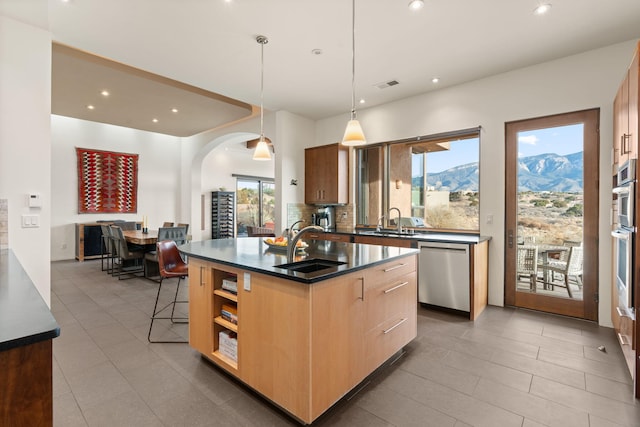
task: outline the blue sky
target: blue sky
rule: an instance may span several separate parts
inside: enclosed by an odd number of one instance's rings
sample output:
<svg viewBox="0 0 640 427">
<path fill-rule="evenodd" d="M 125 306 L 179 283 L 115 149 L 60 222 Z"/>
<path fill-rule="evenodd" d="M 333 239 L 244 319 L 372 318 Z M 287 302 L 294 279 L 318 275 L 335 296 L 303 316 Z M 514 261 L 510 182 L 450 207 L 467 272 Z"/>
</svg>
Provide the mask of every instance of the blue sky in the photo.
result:
<svg viewBox="0 0 640 427">
<path fill-rule="evenodd" d="M 583 124 L 572 125 L 521 132 L 518 135 L 518 151 L 519 157 L 525 157 L 547 153 L 554 153 L 560 155 L 565 155 L 583 151 Z M 477 138 L 451 141 L 450 150 L 427 154 L 427 169 L 429 174 L 436 173 L 461 165 L 477 162 L 479 157 L 479 144 Z M 413 176 L 417 176 L 420 172 L 414 163 Z"/>
<path fill-rule="evenodd" d="M 526 157 L 539 154 L 548 153 L 552 153 L 560 155 L 565 155 L 583 151 L 583 124 L 577 124 L 573 125 L 522 132 L 518 133 L 518 153 L 519 157 Z"/>
</svg>

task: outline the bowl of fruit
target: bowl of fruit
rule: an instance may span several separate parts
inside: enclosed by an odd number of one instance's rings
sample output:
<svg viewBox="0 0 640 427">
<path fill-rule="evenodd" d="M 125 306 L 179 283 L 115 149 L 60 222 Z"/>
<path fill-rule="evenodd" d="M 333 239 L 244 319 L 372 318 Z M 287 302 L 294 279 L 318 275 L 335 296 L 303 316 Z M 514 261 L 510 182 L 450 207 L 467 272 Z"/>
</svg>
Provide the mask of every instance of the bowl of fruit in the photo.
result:
<svg viewBox="0 0 640 427">
<path fill-rule="evenodd" d="M 274 238 L 267 238 L 263 241 L 268 245 L 269 249 L 280 251 L 287 251 L 288 239 L 283 236 L 279 236 Z M 301 240 L 296 243 L 296 250 L 300 251 L 308 247 L 308 244 Z"/>
</svg>

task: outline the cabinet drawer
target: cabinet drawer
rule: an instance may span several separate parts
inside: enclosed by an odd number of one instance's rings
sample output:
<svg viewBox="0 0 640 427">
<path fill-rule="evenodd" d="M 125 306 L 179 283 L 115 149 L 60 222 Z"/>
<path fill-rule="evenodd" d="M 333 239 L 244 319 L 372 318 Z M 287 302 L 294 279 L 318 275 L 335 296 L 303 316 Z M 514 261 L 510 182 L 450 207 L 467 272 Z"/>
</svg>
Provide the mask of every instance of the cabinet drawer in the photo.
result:
<svg viewBox="0 0 640 427">
<path fill-rule="evenodd" d="M 374 369 L 381 364 L 416 337 L 417 331 L 416 327 L 417 321 L 416 313 L 414 308 L 413 312 L 392 318 L 365 334 L 365 347 L 367 350 L 366 364 L 369 369 Z"/>
<path fill-rule="evenodd" d="M 383 264 L 372 267 L 365 272 L 365 281 L 367 289 L 391 283 L 391 282 L 404 275 L 416 271 L 416 256 L 408 256 Z"/>
<path fill-rule="evenodd" d="M 365 297 L 366 306 L 365 321 L 365 331 L 372 329 L 396 317 L 408 316 L 412 309 L 417 303 L 417 280 L 416 273 L 412 272 L 386 283 L 381 283 L 374 287 L 366 286 Z"/>
</svg>

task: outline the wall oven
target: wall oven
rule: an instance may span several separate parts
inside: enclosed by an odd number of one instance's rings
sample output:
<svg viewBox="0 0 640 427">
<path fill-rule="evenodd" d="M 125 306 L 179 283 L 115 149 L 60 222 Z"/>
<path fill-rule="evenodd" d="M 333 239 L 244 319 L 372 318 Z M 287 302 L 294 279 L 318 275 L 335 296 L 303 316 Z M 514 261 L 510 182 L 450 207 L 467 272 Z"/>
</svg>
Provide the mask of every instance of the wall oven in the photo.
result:
<svg viewBox="0 0 640 427">
<path fill-rule="evenodd" d="M 621 227 L 611 233 L 614 240 L 614 255 L 615 263 L 614 267 L 618 297 L 618 309 L 621 314 L 625 314 L 631 318 L 635 318 L 633 307 L 633 244 L 634 234 L 632 230 L 627 228 Z"/>
<path fill-rule="evenodd" d="M 635 193 L 636 159 L 631 159 L 619 167 L 617 177 L 618 185 L 613 189 L 613 193 L 617 196 L 618 224 L 623 227 L 634 228 L 634 212 L 635 204 L 634 197 Z"/>
</svg>

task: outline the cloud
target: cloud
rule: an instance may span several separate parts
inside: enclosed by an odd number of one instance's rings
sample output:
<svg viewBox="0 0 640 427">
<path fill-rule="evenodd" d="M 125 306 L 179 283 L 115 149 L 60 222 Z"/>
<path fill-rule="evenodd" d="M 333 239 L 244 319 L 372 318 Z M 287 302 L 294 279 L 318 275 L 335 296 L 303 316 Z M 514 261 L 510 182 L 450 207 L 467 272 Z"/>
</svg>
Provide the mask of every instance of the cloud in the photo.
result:
<svg viewBox="0 0 640 427">
<path fill-rule="evenodd" d="M 518 138 L 518 142 L 520 143 L 532 145 L 536 145 L 539 139 L 534 135 L 529 135 L 527 136 L 521 136 Z"/>
<path fill-rule="evenodd" d="M 520 158 L 524 157 L 525 156 L 522 152 L 518 152 L 517 157 Z"/>
</svg>

